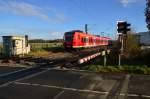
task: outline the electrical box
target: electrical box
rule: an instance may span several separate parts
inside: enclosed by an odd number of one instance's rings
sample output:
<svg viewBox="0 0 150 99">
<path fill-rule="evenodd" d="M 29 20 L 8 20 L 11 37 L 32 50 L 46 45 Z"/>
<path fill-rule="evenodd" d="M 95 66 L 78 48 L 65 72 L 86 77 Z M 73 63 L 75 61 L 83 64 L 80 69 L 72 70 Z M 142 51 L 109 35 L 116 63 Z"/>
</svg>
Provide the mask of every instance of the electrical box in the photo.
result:
<svg viewBox="0 0 150 99">
<path fill-rule="evenodd" d="M 20 56 L 22 55 L 23 57 L 26 53 L 27 55 L 30 51 L 30 45 L 28 43 L 28 36 L 3 36 L 3 48 L 4 46 L 3 51 L 5 57 Z"/>
</svg>

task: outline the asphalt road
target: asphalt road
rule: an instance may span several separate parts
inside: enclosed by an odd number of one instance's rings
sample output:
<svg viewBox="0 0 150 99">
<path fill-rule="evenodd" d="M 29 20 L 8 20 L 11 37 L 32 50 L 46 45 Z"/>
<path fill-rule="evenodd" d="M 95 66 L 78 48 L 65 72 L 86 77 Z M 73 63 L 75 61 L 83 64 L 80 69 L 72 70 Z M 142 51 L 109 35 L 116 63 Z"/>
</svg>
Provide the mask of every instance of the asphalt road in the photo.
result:
<svg viewBox="0 0 150 99">
<path fill-rule="evenodd" d="M 3 74 L 12 72 L 17 71 L 25 68 L 23 67 L 16 67 L 4 66 L 0 66 L 0 75 L 4 75 Z"/>
<path fill-rule="evenodd" d="M 27 76 L 31 76 L 30 75 L 38 73 L 44 71 L 43 69 L 39 68 L 29 68 L 27 69 L 23 69 L 21 70 L 8 73 L 9 74 L 0 75 L 0 87 L 8 83 L 8 84 L 16 80 L 23 78 Z"/>
<path fill-rule="evenodd" d="M 5 86 L 0 87 L 0 99 L 150 99 L 150 76 L 138 75 L 115 74 L 113 74 L 95 73 L 83 71 L 64 70 L 60 70 L 52 69 L 35 76 L 27 77 L 23 79 L 16 81 Z"/>
<path fill-rule="evenodd" d="M 131 95 L 129 99 L 150 99 L 150 76 L 144 75 L 132 75 L 130 79 L 129 87 L 128 92 L 129 94 L 133 95 L 132 97 Z M 136 97 L 136 94 L 138 98 L 134 98 L 134 95 L 135 95 Z"/>
</svg>

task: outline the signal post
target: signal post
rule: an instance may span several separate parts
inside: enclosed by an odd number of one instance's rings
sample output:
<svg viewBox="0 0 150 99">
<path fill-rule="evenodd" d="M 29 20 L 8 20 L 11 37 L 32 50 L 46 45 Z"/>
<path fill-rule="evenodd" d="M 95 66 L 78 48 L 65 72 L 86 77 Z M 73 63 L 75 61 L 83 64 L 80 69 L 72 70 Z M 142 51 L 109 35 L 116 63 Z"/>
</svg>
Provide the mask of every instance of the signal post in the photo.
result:
<svg viewBox="0 0 150 99">
<path fill-rule="evenodd" d="M 127 32 L 131 30 L 129 26 L 131 26 L 131 24 L 130 24 L 125 21 L 118 21 L 117 24 L 117 28 L 119 43 L 119 49 L 118 60 L 118 64 L 120 67 L 121 63 L 121 56 L 123 55 L 124 51 L 124 38 L 127 34 Z"/>
</svg>

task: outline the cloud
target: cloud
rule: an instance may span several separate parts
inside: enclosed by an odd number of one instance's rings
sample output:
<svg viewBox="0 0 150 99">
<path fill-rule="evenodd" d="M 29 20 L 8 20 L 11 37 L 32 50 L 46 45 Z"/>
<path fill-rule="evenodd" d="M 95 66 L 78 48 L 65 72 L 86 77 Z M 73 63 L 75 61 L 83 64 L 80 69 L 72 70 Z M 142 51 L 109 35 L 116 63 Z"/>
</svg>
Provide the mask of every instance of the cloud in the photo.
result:
<svg viewBox="0 0 150 99">
<path fill-rule="evenodd" d="M 120 0 L 121 4 L 125 7 L 129 5 L 129 4 L 136 3 L 142 0 Z"/>
<path fill-rule="evenodd" d="M 45 12 L 46 9 L 42 8 L 43 7 L 39 7 L 35 5 L 34 5 L 24 2 L 8 1 L 1 1 L 0 6 L 0 11 L 3 11 L 11 13 L 18 15 L 28 16 L 37 17 L 43 20 L 48 22 L 59 23 L 65 22 L 65 17 L 63 17 L 60 13 L 56 13 L 51 10 L 48 12 L 50 13 L 54 16 L 50 16 L 46 13 Z"/>
</svg>

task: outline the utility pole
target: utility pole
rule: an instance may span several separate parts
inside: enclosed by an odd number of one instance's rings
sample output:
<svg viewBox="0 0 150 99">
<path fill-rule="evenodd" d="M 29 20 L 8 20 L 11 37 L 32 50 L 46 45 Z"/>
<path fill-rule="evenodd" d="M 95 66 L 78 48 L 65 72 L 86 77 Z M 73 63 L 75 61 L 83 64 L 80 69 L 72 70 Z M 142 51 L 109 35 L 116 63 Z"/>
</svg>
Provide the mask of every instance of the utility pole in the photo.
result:
<svg viewBox="0 0 150 99">
<path fill-rule="evenodd" d="M 85 31 L 87 35 L 88 33 L 88 24 L 85 24 Z"/>
<path fill-rule="evenodd" d="M 121 66 L 121 55 L 123 54 L 124 50 L 124 34 L 120 34 L 119 37 L 119 41 L 121 45 L 120 46 L 118 57 L 119 58 L 118 65 L 119 66 Z"/>
<path fill-rule="evenodd" d="M 104 32 L 101 32 L 101 36 L 104 36 Z"/>
</svg>

